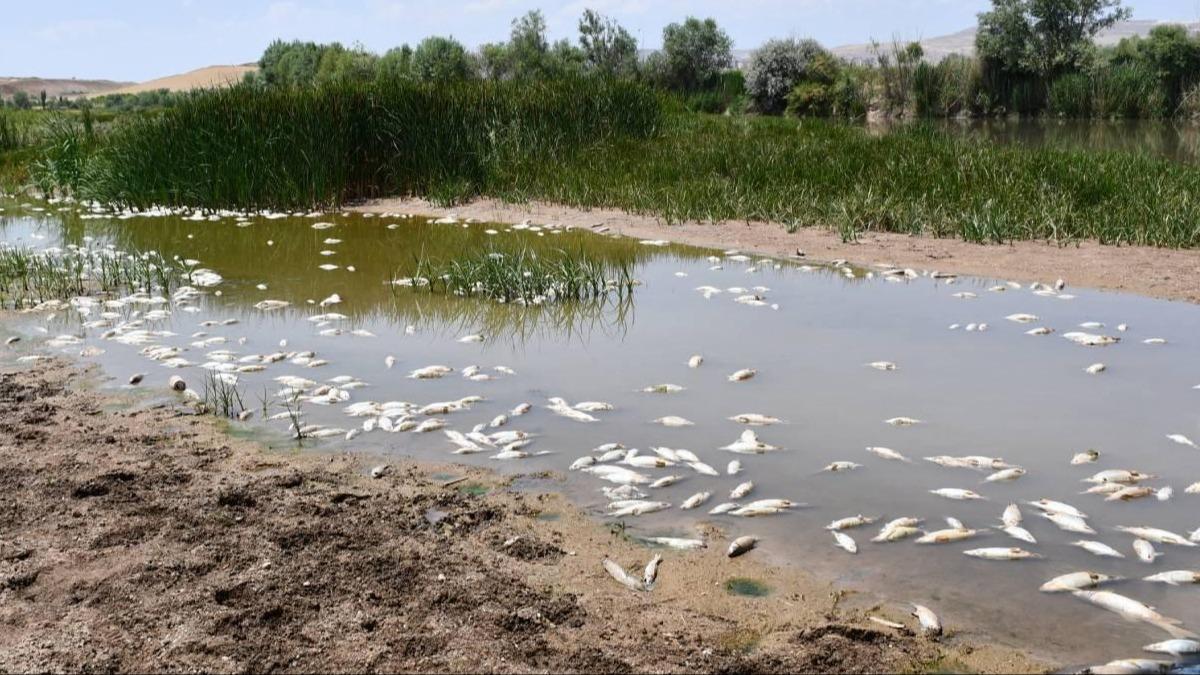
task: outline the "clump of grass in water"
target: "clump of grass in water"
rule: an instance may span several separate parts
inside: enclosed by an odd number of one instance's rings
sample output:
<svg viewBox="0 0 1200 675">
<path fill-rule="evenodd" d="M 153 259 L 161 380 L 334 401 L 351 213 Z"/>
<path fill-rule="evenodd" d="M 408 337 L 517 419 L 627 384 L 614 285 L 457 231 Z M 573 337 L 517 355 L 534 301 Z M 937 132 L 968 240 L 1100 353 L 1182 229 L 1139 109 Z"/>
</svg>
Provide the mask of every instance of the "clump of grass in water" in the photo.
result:
<svg viewBox="0 0 1200 675">
<path fill-rule="evenodd" d="M 204 390 L 200 404 L 203 411 L 213 415 L 225 418 L 236 418 L 246 409 L 241 392 L 236 383 L 218 373 L 209 372 L 205 377 Z"/>
<path fill-rule="evenodd" d="M 0 245 L 0 307 L 19 307 L 54 300 L 64 300 L 92 293 L 111 294 L 127 294 L 137 292 L 154 292 L 169 293 L 188 279 L 188 268 L 181 262 L 166 259 L 157 253 L 127 253 L 108 248 L 70 246 L 65 249 L 34 250 Z"/>
<path fill-rule="evenodd" d="M 394 281 L 393 285 L 466 297 L 484 297 L 499 301 L 533 304 L 562 301 L 595 301 L 614 296 L 619 300 L 630 296 L 636 283 L 632 276 L 632 266 L 628 262 L 603 260 L 585 253 L 582 249 L 574 251 L 558 249 L 536 252 L 528 247 L 509 252 L 492 249 L 465 255 L 439 264 L 426 258 L 417 259 L 415 276 Z"/>
</svg>

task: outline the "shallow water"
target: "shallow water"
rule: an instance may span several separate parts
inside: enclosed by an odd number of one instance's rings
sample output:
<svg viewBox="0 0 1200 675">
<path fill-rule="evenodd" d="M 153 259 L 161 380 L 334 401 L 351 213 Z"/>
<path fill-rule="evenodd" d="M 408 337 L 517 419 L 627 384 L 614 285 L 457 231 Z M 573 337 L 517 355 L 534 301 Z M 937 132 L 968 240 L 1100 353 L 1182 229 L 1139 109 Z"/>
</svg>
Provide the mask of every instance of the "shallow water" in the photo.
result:
<svg viewBox="0 0 1200 675">
<path fill-rule="evenodd" d="M 194 314 L 176 310 L 160 327 L 179 334 L 163 342 L 187 348 L 200 330 L 229 342 L 182 354 L 199 365 L 213 348 L 267 354 L 286 338 L 289 350 L 313 350 L 330 365 L 309 369 L 285 361 L 239 379 L 249 408 L 280 387 L 271 378 L 291 374 L 319 381 L 349 374 L 369 382 L 348 401 L 445 401 L 478 394 L 487 400 L 443 418 L 461 432 L 528 401 L 535 409 L 504 427 L 538 434 L 529 450 L 553 453 L 504 463 L 479 455 L 456 456 L 443 434 L 368 433 L 352 440 L 305 441 L 306 447 L 371 451 L 477 464 L 511 472 L 559 471 L 603 442 L 690 449 L 721 472 L 732 458 L 746 466 L 740 476 L 705 477 L 686 467 L 643 471 L 656 477 L 674 473 L 686 479 L 650 495 L 676 505 L 702 489 L 714 495 L 702 509 L 665 511 L 624 520 L 631 534 L 690 536 L 699 521 L 718 523 L 731 537 L 751 533 L 763 538 L 755 555 L 795 564 L 898 603 L 919 602 L 935 609 L 949 628 L 988 636 L 1070 664 L 1140 656 L 1140 646 L 1167 638 L 1158 628 L 1128 622 L 1065 594 L 1043 595 L 1036 588 L 1051 576 L 1086 569 L 1133 578 L 1172 569 L 1200 569 L 1200 548 L 1155 545 L 1165 555 L 1152 565 L 1138 562 L 1120 525 L 1149 525 L 1185 534 L 1200 526 L 1200 497 L 1182 491 L 1200 478 L 1200 451 L 1172 443 L 1164 435 L 1178 432 L 1200 441 L 1200 307 L 1068 287 L 1073 299 L 1035 296 L 1028 289 L 991 292 L 996 281 L 964 278 L 951 285 L 925 277 L 899 283 L 790 264 L 724 261 L 716 271 L 705 250 L 647 246 L 581 232 L 512 231 L 508 226 L 431 224 L 423 220 L 356 216 L 200 221 L 171 218 L 87 219 L 49 205 L 41 213 L 0 201 L 0 239 L 18 245 L 81 244 L 90 236 L 120 247 L 192 258 L 225 277 Z M 584 247 L 607 259 L 634 262 L 641 281 L 631 301 L 524 308 L 392 287 L 387 281 L 412 269 L 416 255 L 440 256 L 514 239 L 539 247 Z M 1046 496 L 1086 510 L 1097 536 L 1064 533 L 1023 505 L 1024 524 L 1041 542 L 1030 546 L 993 531 L 969 541 L 937 546 L 869 543 L 879 525 L 847 531 L 860 546 L 855 557 L 835 548 L 824 524 L 856 513 L 888 518 L 921 516 L 932 531 L 951 515 L 980 530 L 997 524 L 1005 504 Z M 106 351 L 96 358 L 120 388 L 132 372 L 147 372 L 144 387 L 163 388 L 172 374 L 200 387 L 204 370 L 168 369 L 137 354 L 139 349 L 100 339 L 101 330 L 83 331 L 78 317 L 62 312 L 47 326 L 45 314 L 23 315 L 17 331 L 77 334 Z M 1113 503 L 1080 492 L 1086 475 L 1108 468 L 1138 469 L 1161 476 L 1148 484 L 1174 486 L 1174 499 Z M 1200 630 L 1200 586 L 1173 587 L 1134 580 L 1110 586 Z M 705 514 L 745 479 L 757 486 L 743 501 L 779 496 L 810 505 L 781 515 L 750 519 Z M 1028 475 L 1009 483 L 983 483 L 986 473 L 938 467 L 919 458 L 936 454 L 997 456 L 1028 469 Z M 726 418 L 747 411 L 777 416 L 787 423 L 756 428 L 762 439 L 787 450 L 752 457 L 720 451 L 746 428 Z M 408 380 L 408 371 L 431 364 L 509 366 L 517 373 L 474 383 L 454 373 L 441 380 Z M 573 423 L 544 409 L 550 396 L 612 402 L 617 410 L 595 413 L 600 423 Z M 1121 344 L 1089 349 L 1060 337 L 1085 321 L 1103 321 Z M 601 517 L 605 502 L 595 477 L 571 471 L 563 489 Z M 1017 545 L 1041 553 L 1041 560 L 994 562 L 964 557 L 967 548 Z M 706 300 L 694 288 L 768 286 L 764 296 L 779 309 L 739 305 L 727 291 Z M 324 337 L 308 318 L 327 310 L 349 315 L 340 328 L 369 330 L 378 337 Z M 344 405 L 304 405 L 305 422 L 355 429 L 363 420 L 343 415 Z M 1104 541 L 1128 555 L 1125 560 L 1100 559 L 1067 544 L 1082 537 Z M 973 488 L 987 501 L 953 502 L 927 492 L 940 487 Z M 889 446 L 916 460 L 910 464 L 884 460 L 864 452 L 866 446 Z M 865 468 L 846 473 L 823 473 L 820 468 L 835 460 L 859 461 Z M 1070 457 L 1089 447 L 1101 451 L 1100 462 L 1072 468 Z M 667 414 L 689 418 L 696 426 L 669 429 L 649 422 Z M 686 391 L 668 396 L 637 391 L 658 382 L 678 384 Z M 263 313 L 252 304 L 267 298 L 291 301 L 288 309 Z M 742 367 L 759 370 L 751 381 L 732 383 L 726 376 Z M 902 429 L 882 422 L 898 415 L 927 423 Z M 987 332 L 950 331 L 948 325 L 988 322 Z M 863 365 L 876 360 L 894 361 L 899 370 L 884 373 Z M 310 304 L 334 293 L 345 302 L 323 310 Z M 1024 325 L 1003 318 L 1018 311 L 1042 318 Z M 474 332 L 488 337 L 482 344 L 461 344 L 455 339 Z M 1058 329 L 1052 336 L 1028 336 L 1024 331 L 1043 325 Z M 201 321 L 228 318 L 240 323 L 203 329 Z M 1082 370 L 1097 361 L 1109 366 L 1100 376 Z M 686 367 L 691 354 L 705 355 L 701 368 Z M 1149 337 L 1167 338 L 1166 346 L 1142 344 Z M 318 220 L 337 223 L 332 229 L 312 230 Z M 287 421 L 267 424 L 282 435 Z"/>
</svg>

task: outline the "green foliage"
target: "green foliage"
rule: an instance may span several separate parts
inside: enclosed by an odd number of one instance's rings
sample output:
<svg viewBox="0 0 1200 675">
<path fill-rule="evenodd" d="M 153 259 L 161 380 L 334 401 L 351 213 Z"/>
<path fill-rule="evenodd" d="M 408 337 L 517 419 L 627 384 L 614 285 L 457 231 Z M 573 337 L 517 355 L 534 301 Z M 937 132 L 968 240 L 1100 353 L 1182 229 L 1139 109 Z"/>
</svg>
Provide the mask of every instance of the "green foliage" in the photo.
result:
<svg viewBox="0 0 1200 675">
<path fill-rule="evenodd" d="M 790 39 L 785 40 L 771 40 L 754 52 L 747 70 L 746 79 L 747 92 L 757 111 L 768 114 L 778 114 L 787 107 L 789 94 L 804 80 L 816 82 L 828 78 L 827 84 L 832 82 L 834 73 L 818 72 L 808 73 L 813 60 L 824 59 L 815 70 L 829 70 L 834 60 L 814 39 L 801 40 Z"/>
<path fill-rule="evenodd" d="M 1168 111 L 1168 102 L 1166 94 L 1147 65 L 1138 63 L 1116 65 L 1102 72 L 1095 80 L 1094 106 L 1096 114 L 1104 117 L 1127 118 L 1157 118 L 1166 115 Z"/>
<path fill-rule="evenodd" d="M 1121 7 L 1121 0 L 992 0 L 992 10 L 979 14 L 979 24 L 976 39 L 976 51 L 980 58 L 993 63 L 1009 73 L 1024 73 L 1051 79 L 1060 74 L 1079 71 L 1088 64 L 1093 54 L 1093 40 L 1097 33 L 1131 16 L 1131 10 Z"/>
<path fill-rule="evenodd" d="M 29 110 L 32 106 L 31 100 L 27 92 L 19 90 L 13 94 L 12 101 L 14 107 L 20 110 Z"/>
<path fill-rule="evenodd" d="M 663 29 L 663 46 L 661 67 L 664 86 L 680 91 L 694 91 L 710 85 L 723 70 L 732 66 L 732 40 L 717 24 L 713 18 L 701 20 L 694 17 L 689 17 L 682 23 L 671 23 Z"/>
<path fill-rule="evenodd" d="M 1048 94 L 1048 108 L 1051 113 L 1062 117 L 1075 118 L 1084 118 L 1090 116 L 1095 109 L 1093 80 L 1086 75 L 1078 73 L 1062 75 L 1051 84 Z"/>
<path fill-rule="evenodd" d="M 124 206 L 187 205 L 211 208 L 310 208 L 381 195 L 417 193 L 451 201 L 482 192 L 497 168 L 523 159 L 549 164 L 618 138 L 651 136 L 660 124 L 660 101 L 653 92 L 632 82 L 591 79 L 509 83 L 474 81 L 425 85 L 404 80 L 366 85 L 345 81 L 314 87 L 235 87 L 191 94 L 159 115 L 131 117 L 108 133 L 84 173 L 79 195 Z"/>
<path fill-rule="evenodd" d="M 39 157 L 30 165 L 30 175 L 42 193 L 51 196 L 58 192 L 64 194 L 75 194 L 81 185 L 89 155 L 95 143 L 95 138 L 89 125 L 78 120 L 55 112 L 44 124 Z"/>
<path fill-rule="evenodd" d="M 376 76 L 379 81 L 392 81 L 413 78 L 413 49 L 406 44 L 400 47 L 389 49 L 379 60 L 377 65 L 378 71 Z"/>
<path fill-rule="evenodd" d="M 635 75 L 637 71 L 637 41 L 627 30 L 610 18 L 605 17 L 587 8 L 579 22 L 579 40 L 587 70 L 611 77 L 627 77 Z"/>
<path fill-rule="evenodd" d="M 880 104 L 884 111 L 892 115 L 906 116 L 910 113 L 916 70 L 923 58 L 923 49 L 919 43 L 913 42 L 903 46 L 897 41 L 893 41 L 889 49 L 884 49 L 877 43 L 872 42 L 872 48 L 881 85 Z"/>
<path fill-rule="evenodd" d="M 474 60 L 461 43 L 451 38 L 434 36 L 426 38 L 417 46 L 412 56 L 412 74 L 417 81 L 427 83 L 448 83 L 472 79 L 477 76 L 477 67 Z"/>
</svg>

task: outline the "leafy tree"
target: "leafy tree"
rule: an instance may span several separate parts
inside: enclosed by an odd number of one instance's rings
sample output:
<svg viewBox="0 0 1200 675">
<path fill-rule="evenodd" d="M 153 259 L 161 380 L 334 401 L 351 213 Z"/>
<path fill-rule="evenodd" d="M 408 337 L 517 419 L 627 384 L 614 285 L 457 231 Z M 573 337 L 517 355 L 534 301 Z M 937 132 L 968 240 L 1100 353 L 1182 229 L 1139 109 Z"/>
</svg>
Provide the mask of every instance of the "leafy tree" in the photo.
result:
<svg viewBox="0 0 1200 675">
<path fill-rule="evenodd" d="M 980 57 L 997 64 L 1010 73 L 1029 73 L 1049 79 L 1064 73 L 1079 71 L 1086 65 L 1094 50 L 1093 40 L 1099 32 L 1131 16 L 1131 10 L 1121 7 L 1121 0 L 992 0 L 992 10 L 979 15 L 979 27 L 976 38 L 976 49 Z"/>
<path fill-rule="evenodd" d="M 685 91 L 692 91 L 711 84 L 721 70 L 729 67 L 733 64 L 731 52 L 733 42 L 712 18 L 701 20 L 689 16 L 682 24 L 674 23 L 665 27 L 663 33 L 663 54 L 667 84 L 673 88 Z"/>
<path fill-rule="evenodd" d="M 441 83 L 472 78 L 476 76 L 476 63 L 460 42 L 452 38 L 433 36 L 424 39 L 412 53 L 412 73 L 418 81 Z"/>
<path fill-rule="evenodd" d="M 802 40 L 789 39 L 785 40 L 770 40 L 754 52 L 746 73 L 746 90 L 757 111 L 768 114 L 776 114 L 784 110 L 789 93 L 807 76 L 810 64 L 817 58 L 828 53 L 815 41 L 810 39 Z"/>
<path fill-rule="evenodd" d="M 19 109 L 26 110 L 31 108 L 31 101 L 29 95 L 26 91 L 20 90 L 13 93 L 12 102 L 15 108 Z"/>
<path fill-rule="evenodd" d="M 322 57 L 324 48 L 316 43 L 299 41 L 285 42 L 277 39 L 268 46 L 259 61 L 259 74 L 267 85 L 287 85 L 308 84 L 315 81 Z"/>
<path fill-rule="evenodd" d="M 579 23 L 579 40 L 586 66 L 591 71 L 608 76 L 622 77 L 634 75 L 637 69 L 637 41 L 628 31 L 613 20 L 603 16 L 590 9 L 586 9 Z"/>
<path fill-rule="evenodd" d="M 382 81 L 390 81 L 413 78 L 413 49 L 407 45 L 399 47 L 390 49 L 378 60 L 376 77 Z"/>
<path fill-rule="evenodd" d="M 321 46 L 321 54 L 313 81 L 320 83 L 343 81 L 366 82 L 375 79 L 378 57 L 359 47 L 347 49 L 337 42 Z"/>
<path fill-rule="evenodd" d="M 1151 70 L 1171 105 L 1177 105 L 1186 89 L 1200 81 L 1200 39 L 1189 36 L 1186 27 L 1181 25 L 1161 25 L 1153 28 L 1146 38 L 1135 37 L 1123 39 L 1113 51 L 1112 60 L 1117 64 L 1143 64 Z"/>
</svg>

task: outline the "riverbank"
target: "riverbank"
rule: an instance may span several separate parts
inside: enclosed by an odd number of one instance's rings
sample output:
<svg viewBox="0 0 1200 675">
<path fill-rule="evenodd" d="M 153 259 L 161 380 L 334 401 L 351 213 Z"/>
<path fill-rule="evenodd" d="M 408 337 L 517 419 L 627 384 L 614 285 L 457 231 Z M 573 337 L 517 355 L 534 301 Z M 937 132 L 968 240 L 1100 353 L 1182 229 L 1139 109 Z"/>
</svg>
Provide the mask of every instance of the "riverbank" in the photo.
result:
<svg viewBox="0 0 1200 675">
<path fill-rule="evenodd" d="M 354 211 L 378 213 L 411 213 L 438 217 L 450 215 L 494 222 L 520 222 L 527 219 L 537 223 L 552 223 L 582 228 L 608 228 L 609 232 L 642 239 L 663 239 L 696 246 L 738 250 L 793 259 L 799 249 L 812 262 L 844 259 L 867 265 L 879 263 L 982 277 L 1051 283 L 1062 277 L 1069 285 L 1138 294 L 1163 299 L 1200 303 L 1200 251 L 1136 246 L 1108 246 L 1089 241 L 1062 246 L 1036 241 L 1019 241 L 1008 244 L 979 244 L 956 239 L 877 232 L 862 233 L 855 242 L 844 242 L 835 230 L 810 226 L 789 233 L 782 224 L 740 221 L 670 224 L 660 218 L 629 213 L 614 209 L 581 209 L 540 202 L 518 204 L 484 198 L 446 209 L 418 197 L 374 200 L 350 208 Z"/>
<path fill-rule="evenodd" d="M 791 566 L 771 567 L 753 554 L 730 561 L 723 533 L 708 530 L 709 548 L 691 553 L 667 552 L 653 593 L 629 592 L 607 576 L 599 564 L 606 555 L 638 570 L 654 552 L 609 531 L 555 494 L 519 491 L 510 480 L 474 468 L 421 465 L 394 457 L 383 479 L 369 478 L 372 457 L 264 446 L 227 435 L 213 419 L 188 414 L 171 399 L 126 398 L 96 391 L 96 376 L 57 359 L 16 370 L 10 350 L 0 375 L 0 542 L 0 668 L 7 671 L 192 669 L 229 672 L 253 670 L 594 671 L 924 671 L 947 668 L 987 672 L 1042 671 L 1038 662 L 1010 650 L 951 636 L 937 643 L 869 623 L 867 614 L 913 623 L 899 607 L 875 607 L 867 597 L 834 589 Z M 735 576 L 757 579 L 773 591 L 766 598 L 737 597 L 724 589 Z"/>
</svg>

